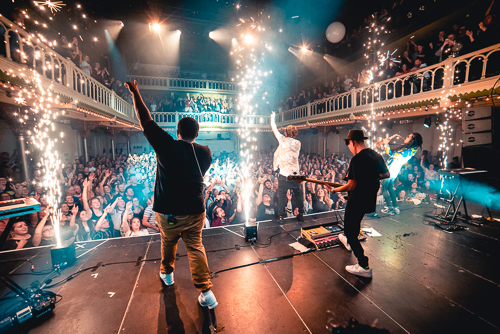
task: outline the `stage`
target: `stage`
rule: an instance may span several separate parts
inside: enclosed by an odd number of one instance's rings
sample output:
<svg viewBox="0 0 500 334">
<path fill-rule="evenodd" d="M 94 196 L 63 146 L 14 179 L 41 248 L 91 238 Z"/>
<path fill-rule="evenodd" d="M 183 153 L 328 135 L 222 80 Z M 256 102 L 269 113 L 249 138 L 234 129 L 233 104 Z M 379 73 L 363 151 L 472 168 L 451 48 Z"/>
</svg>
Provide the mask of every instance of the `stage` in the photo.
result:
<svg viewBox="0 0 500 334">
<path fill-rule="evenodd" d="M 373 227 L 382 236 L 369 238 L 362 244 L 373 268 L 373 279 L 358 278 L 346 272 L 344 266 L 355 263 L 355 256 L 342 247 L 318 251 L 264 264 L 259 264 L 217 273 L 213 279 L 213 289 L 220 305 L 215 309 L 221 333 L 327 333 L 328 318 L 343 326 L 351 316 L 365 324 L 374 324 L 393 333 L 499 333 L 500 270 L 496 261 L 500 255 L 500 224 L 494 221 L 478 226 L 463 224 L 467 230 L 448 233 L 423 221 L 424 213 L 433 210 L 433 205 L 419 206 L 405 204 L 397 216 L 381 215 L 380 219 L 364 218 L 362 227 Z M 160 235 L 144 237 L 125 238 L 88 242 L 77 247 L 77 263 L 62 271 L 62 276 L 54 278 L 51 284 L 57 283 L 79 270 L 99 265 L 106 264 L 83 272 L 72 279 L 49 290 L 62 296 L 50 318 L 28 332 L 31 333 L 209 333 L 207 314 L 197 303 L 198 294 L 191 281 L 185 247 L 180 241 L 174 287 L 163 287 L 159 277 Z M 289 246 L 300 234 L 300 227 L 330 222 L 335 218 L 333 213 L 306 216 L 302 225 L 294 219 L 285 219 L 283 226 L 269 221 L 259 224 L 259 246 L 246 246 L 241 225 L 204 230 L 203 239 L 212 273 L 262 260 L 300 253 Z M 47 275 L 18 275 L 31 272 L 28 257 L 39 273 L 51 269 L 50 247 L 0 253 L 1 270 L 25 289 L 33 282 L 44 279 Z M 8 291 L 2 287 L 2 297 Z"/>
</svg>

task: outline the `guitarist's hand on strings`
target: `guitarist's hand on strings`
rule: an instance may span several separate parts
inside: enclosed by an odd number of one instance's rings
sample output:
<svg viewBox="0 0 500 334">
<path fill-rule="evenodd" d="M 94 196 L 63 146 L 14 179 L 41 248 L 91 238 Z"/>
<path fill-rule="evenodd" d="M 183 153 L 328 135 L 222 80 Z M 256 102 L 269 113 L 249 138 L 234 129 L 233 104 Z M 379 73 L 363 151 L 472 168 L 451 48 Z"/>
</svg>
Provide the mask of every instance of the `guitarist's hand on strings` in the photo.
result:
<svg viewBox="0 0 500 334">
<path fill-rule="evenodd" d="M 324 186 L 326 190 L 327 189 L 329 192 L 333 193 L 337 191 L 334 190 L 336 189 L 330 186 L 325 184 Z"/>
</svg>

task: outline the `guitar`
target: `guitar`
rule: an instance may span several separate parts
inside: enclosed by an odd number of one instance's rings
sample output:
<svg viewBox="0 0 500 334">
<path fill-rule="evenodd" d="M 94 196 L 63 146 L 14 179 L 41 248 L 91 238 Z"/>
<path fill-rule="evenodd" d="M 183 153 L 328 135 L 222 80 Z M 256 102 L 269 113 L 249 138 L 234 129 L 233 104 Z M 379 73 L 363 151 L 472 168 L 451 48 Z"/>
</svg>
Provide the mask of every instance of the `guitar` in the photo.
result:
<svg viewBox="0 0 500 334">
<path fill-rule="evenodd" d="M 331 186 L 336 188 L 339 187 L 343 186 L 343 184 L 336 183 L 324 181 L 321 181 L 307 178 L 305 175 L 289 175 L 287 178 L 287 180 L 293 180 L 299 183 L 306 181 L 309 182 Z"/>
</svg>

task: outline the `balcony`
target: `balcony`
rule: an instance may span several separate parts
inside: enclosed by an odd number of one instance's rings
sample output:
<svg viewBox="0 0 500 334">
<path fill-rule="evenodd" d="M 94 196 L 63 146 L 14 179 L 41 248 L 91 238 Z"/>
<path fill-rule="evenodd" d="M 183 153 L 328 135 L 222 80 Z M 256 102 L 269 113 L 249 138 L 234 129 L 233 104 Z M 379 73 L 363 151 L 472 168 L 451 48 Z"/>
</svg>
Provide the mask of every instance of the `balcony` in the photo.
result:
<svg viewBox="0 0 500 334">
<path fill-rule="evenodd" d="M 197 120 L 200 126 L 200 130 L 218 130 L 216 129 L 225 130 L 235 130 L 242 127 L 242 121 L 240 116 L 236 114 L 225 114 L 218 112 L 204 112 L 200 113 L 182 112 L 155 112 L 151 114 L 154 121 L 164 128 L 174 128 L 182 117 L 192 117 Z M 247 124 L 249 129 L 261 129 L 262 127 L 266 127 L 270 125 L 270 116 L 251 115 L 247 117 Z"/>
<path fill-rule="evenodd" d="M 173 91 L 178 91 L 198 93 L 207 93 L 230 94 L 238 94 L 239 88 L 237 84 L 233 82 L 226 82 L 210 80 L 180 78 L 160 77 L 133 75 L 129 75 L 127 79 L 131 81 L 136 80 L 140 89 Z"/>
<path fill-rule="evenodd" d="M 40 74 L 43 86 L 50 87 L 53 92 L 61 96 L 61 100 L 68 101 L 66 109 L 74 111 L 73 115 L 78 114 L 83 116 L 90 115 L 85 120 L 90 121 L 94 119 L 99 121 L 112 119 L 117 120 L 123 125 L 132 126 L 138 125 L 133 106 L 118 96 L 112 91 L 85 73 L 71 61 L 57 53 L 45 42 L 42 36 L 28 33 L 4 17 L 0 15 L 0 31 L 5 31 L 3 37 L 5 45 L 5 54 L 0 55 L 0 70 L 6 75 L 23 79 L 28 77 L 28 71 L 33 70 Z M 11 54 L 11 40 L 14 36 L 19 36 L 18 40 L 19 48 L 12 50 L 20 55 Z"/>
<path fill-rule="evenodd" d="M 500 91 L 494 87 L 500 77 L 500 43 L 472 53 L 448 59 L 438 64 L 360 88 L 353 89 L 348 92 L 316 101 L 277 114 L 277 123 L 282 126 L 308 123 L 314 125 L 319 125 L 336 121 L 344 121 L 352 115 L 359 116 L 382 111 L 396 113 L 396 110 L 409 109 L 421 106 L 430 106 L 439 104 L 440 107 L 448 107 L 453 100 L 462 102 L 469 98 L 498 94 Z"/>
</svg>

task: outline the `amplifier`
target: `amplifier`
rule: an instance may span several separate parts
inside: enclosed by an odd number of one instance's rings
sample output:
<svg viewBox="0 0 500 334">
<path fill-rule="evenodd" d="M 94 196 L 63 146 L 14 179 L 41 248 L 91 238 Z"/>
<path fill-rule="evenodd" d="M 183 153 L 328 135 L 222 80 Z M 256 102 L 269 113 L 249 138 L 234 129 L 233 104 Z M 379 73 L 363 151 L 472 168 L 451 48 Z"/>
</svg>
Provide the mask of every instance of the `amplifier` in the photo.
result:
<svg viewBox="0 0 500 334">
<path fill-rule="evenodd" d="M 484 106 L 482 107 L 472 107 L 464 108 L 462 117 L 464 121 L 479 119 L 484 118 L 488 118 L 492 116 L 492 107 L 490 106 Z"/>
<path fill-rule="evenodd" d="M 317 250 L 340 246 L 341 242 L 338 237 L 344 230 L 344 225 L 339 222 L 333 222 L 329 223 L 320 225 L 316 225 L 304 228 L 301 229 L 301 236 L 309 241 L 308 247 L 311 248 L 313 245 Z M 360 231 L 358 238 L 361 241 L 366 240 L 366 235 Z"/>
<path fill-rule="evenodd" d="M 487 145 L 492 143 L 492 133 L 490 132 L 487 132 L 483 133 L 476 133 L 464 134 L 463 146 L 465 147 L 472 146 Z"/>
<path fill-rule="evenodd" d="M 465 134 L 481 132 L 490 131 L 492 130 L 492 120 L 490 119 L 481 119 L 479 120 L 472 120 L 464 121 L 463 124 L 463 130 Z"/>
</svg>

